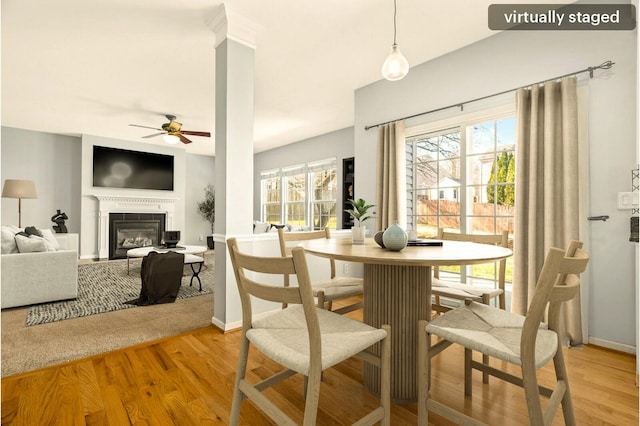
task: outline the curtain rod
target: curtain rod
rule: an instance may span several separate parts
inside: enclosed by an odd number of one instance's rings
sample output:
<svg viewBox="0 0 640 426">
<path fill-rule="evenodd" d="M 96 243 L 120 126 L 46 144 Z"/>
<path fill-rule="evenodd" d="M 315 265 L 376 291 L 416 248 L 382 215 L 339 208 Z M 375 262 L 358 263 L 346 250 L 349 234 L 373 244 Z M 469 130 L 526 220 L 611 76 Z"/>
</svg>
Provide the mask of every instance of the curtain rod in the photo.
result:
<svg viewBox="0 0 640 426">
<path fill-rule="evenodd" d="M 458 106 L 462 111 L 465 104 L 471 103 L 501 95 L 525 88 L 541 84 L 548 81 L 555 80 L 587 72 L 589 72 L 589 77 L 593 78 L 594 71 L 600 69 L 611 69 L 615 63 L 609 60 L 597 66 L 590 67 L 577 71 L 541 81 L 512 89 L 462 102 L 431 110 L 392 120 L 372 125 L 367 126 L 363 129 L 367 130 L 391 123 L 402 120 L 404 120 L 441 111 Z"/>
</svg>

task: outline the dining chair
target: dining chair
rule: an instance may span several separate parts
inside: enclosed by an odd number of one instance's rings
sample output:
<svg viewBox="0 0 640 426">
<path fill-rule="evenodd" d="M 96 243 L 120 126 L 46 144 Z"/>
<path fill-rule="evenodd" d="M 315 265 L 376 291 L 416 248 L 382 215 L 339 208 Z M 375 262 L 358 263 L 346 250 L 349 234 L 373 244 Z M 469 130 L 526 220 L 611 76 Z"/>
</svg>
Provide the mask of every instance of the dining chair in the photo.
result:
<svg viewBox="0 0 640 426">
<path fill-rule="evenodd" d="M 354 356 L 381 369 L 380 404 L 360 419 L 357 424 L 369 425 L 379 422 L 384 425 L 390 425 L 390 327 L 375 328 L 356 320 L 319 308 L 315 305 L 304 248 L 293 248 L 289 257 L 258 257 L 240 252 L 236 238 L 230 238 L 227 242 L 242 305 L 242 334 L 230 416 L 230 425 L 239 424 L 241 402 L 247 397 L 278 425 L 291 425 L 296 423 L 289 416 L 261 391 L 297 373 L 308 377 L 307 383 L 303 425 L 312 425 L 316 423 L 322 371 Z M 257 383 L 249 383 L 246 374 L 250 346 L 284 367 L 282 371 Z M 259 299 L 291 305 L 265 317 L 253 318 L 252 301 Z M 296 275 L 299 285 L 287 287 L 272 283 L 278 275 Z M 381 355 L 377 356 L 367 351 L 372 345 L 379 345 Z"/>
<path fill-rule="evenodd" d="M 312 283 L 313 294 L 317 301 L 317 306 L 323 309 L 327 309 L 336 313 L 343 314 L 362 308 L 363 305 L 362 298 L 356 302 L 337 309 L 333 309 L 333 302 L 339 300 L 349 298 L 363 294 L 363 278 L 336 276 L 336 267 L 334 259 L 323 259 L 329 261 L 330 273 L 330 279 L 326 280 L 318 281 Z M 279 240 L 281 255 L 286 256 L 290 255 L 292 248 L 292 243 L 324 238 L 330 239 L 331 235 L 328 227 L 323 230 L 299 232 L 285 232 L 284 229 L 278 229 Z M 285 274 L 285 287 L 290 285 L 289 276 Z"/>
<path fill-rule="evenodd" d="M 501 309 L 505 309 L 505 288 L 506 258 L 497 262 L 497 285 L 492 288 L 484 287 L 460 281 L 451 281 L 440 279 L 440 267 L 434 266 L 434 275 L 432 281 L 432 294 L 434 297 L 434 302 L 431 309 L 441 314 L 448 311 L 453 307 L 442 304 L 441 297 L 463 301 L 468 299 L 489 305 L 492 299 L 497 298 Z M 508 231 L 504 230 L 499 234 L 467 234 L 448 232 L 439 227 L 436 239 L 468 242 L 497 245 L 504 247 L 508 247 L 509 240 L 508 235 Z"/>
<path fill-rule="evenodd" d="M 556 248 L 549 249 L 536 285 L 535 292 L 525 317 L 477 302 L 467 301 L 464 306 L 447 312 L 429 322 L 423 320 L 419 322 L 418 348 L 419 360 L 418 419 L 420 425 L 428 425 L 428 410 L 458 423 L 478 424 L 482 423 L 429 397 L 431 365 L 430 359 L 431 335 L 464 346 L 464 387 L 466 396 L 472 397 L 472 370 L 476 369 L 524 388 L 530 425 L 550 425 L 561 404 L 565 425 L 575 425 L 575 419 L 570 395 L 567 371 L 564 363 L 562 346 L 557 333 L 562 302 L 573 299 L 579 291 L 580 281 L 578 275 L 586 269 L 590 257 L 582 248 L 582 242 L 572 241 L 566 252 Z M 471 355 L 474 350 L 520 367 L 521 375 L 518 376 L 474 360 Z M 556 384 L 554 389 L 538 385 L 536 371 L 546 365 L 552 359 L 556 376 Z M 541 322 L 548 306 L 548 323 Z M 543 410 L 541 396 L 549 398 Z"/>
</svg>

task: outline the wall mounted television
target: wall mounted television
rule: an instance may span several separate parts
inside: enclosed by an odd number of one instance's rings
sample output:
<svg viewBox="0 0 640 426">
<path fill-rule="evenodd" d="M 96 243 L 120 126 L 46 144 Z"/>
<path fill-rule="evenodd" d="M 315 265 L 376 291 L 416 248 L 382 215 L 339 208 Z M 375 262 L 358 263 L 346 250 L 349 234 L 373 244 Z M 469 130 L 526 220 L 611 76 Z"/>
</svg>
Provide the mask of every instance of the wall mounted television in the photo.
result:
<svg viewBox="0 0 640 426">
<path fill-rule="evenodd" d="M 174 187 L 174 156 L 168 155 L 120 149 L 93 145 L 93 187 L 100 187 L 163 190 L 173 191 Z"/>
</svg>

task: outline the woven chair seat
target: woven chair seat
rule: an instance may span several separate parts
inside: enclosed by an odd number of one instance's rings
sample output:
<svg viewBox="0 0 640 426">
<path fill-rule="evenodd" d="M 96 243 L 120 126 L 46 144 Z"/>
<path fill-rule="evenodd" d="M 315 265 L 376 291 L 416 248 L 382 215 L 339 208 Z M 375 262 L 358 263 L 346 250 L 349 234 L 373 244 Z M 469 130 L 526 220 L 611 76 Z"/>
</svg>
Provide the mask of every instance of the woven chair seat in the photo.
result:
<svg viewBox="0 0 640 426">
<path fill-rule="evenodd" d="M 324 300 L 329 301 L 359 295 L 363 293 L 363 281 L 361 278 L 343 277 L 336 277 L 326 281 L 313 283 L 312 289 L 316 298 L 319 291 L 324 291 Z"/>
<path fill-rule="evenodd" d="M 252 344 L 264 354 L 287 368 L 308 376 L 310 356 L 309 351 L 310 346 L 305 317 L 302 305 L 295 305 L 263 318 L 254 321 L 252 329 L 247 331 L 247 337 Z M 316 307 L 321 333 L 322 370 L 329 368 L 351 357 L 384 338 L 387 334 L 384 330 L 372 327 L 361 322 Z"/>
<path fill-rule="evenodd" d="M 456 282 L 447 281 L 435 278 L 432 278 L 432 294 L 444 297 L 448 296 L 458 299 L 469 299 L 481 302 L 483 295 L 487 295 L 491 298 L 497 297 L 505 292 L 499 288 L 490 288 L 482 287 Z"/>
<path fill-rule="evenodd" d="M 496 309 L 481 303 L 473 302 L 468 305 L 449 311 L 431 321 L 426 327 L 426 331 L 439 336 L 450 342 L 457 343 L 465 347 L 517 365 L 521 365 L 521 359 L 520 355 L 522 328 L 524 324 L 525 317 L 502 310 Z M 557 349 L 557 336 L 555 332 L 548 329 L 546 324 L 541 323 L 536 339 L 535 354 L 536 368 L 542 367 L 553 358 Z"/>
</svg>

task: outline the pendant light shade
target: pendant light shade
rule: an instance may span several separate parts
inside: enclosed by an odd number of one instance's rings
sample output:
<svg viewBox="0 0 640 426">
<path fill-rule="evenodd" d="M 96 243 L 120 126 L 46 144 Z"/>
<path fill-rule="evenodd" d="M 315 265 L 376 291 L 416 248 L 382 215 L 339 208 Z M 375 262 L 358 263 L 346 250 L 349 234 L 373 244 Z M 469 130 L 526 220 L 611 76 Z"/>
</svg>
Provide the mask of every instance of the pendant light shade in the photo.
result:
<svg viewBox="0 0 640 426">
<path fill-rule="evenodd" d="M 401 53 L 396 41 L 396 17 L 397 13 L 396 0 L 394 0 L 394 16 L 393 39 L 393 44 L 390 52 L 382 67 L 381 71 L 384 78 L 391 81 L 399 80 L 405 77 L 409 70 L 409 64 L 406 58 Z"/>
<path fill-rule="evenodd" d="M 409 64 L 406 58 L 402 54 L 396 43 L 392 47 L 389 55 L 383 64 L 382 69 L 382 74 L 385 79 L 392 81 L 399 80 L 406 76 L 409 70 Z"/>
</svg>

